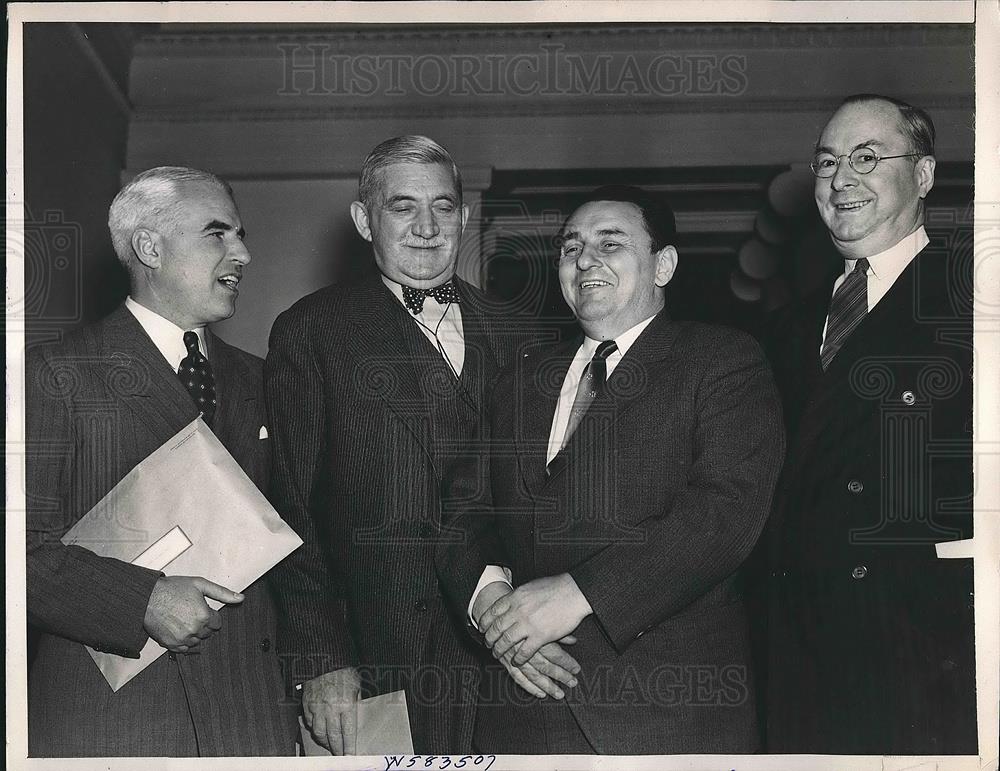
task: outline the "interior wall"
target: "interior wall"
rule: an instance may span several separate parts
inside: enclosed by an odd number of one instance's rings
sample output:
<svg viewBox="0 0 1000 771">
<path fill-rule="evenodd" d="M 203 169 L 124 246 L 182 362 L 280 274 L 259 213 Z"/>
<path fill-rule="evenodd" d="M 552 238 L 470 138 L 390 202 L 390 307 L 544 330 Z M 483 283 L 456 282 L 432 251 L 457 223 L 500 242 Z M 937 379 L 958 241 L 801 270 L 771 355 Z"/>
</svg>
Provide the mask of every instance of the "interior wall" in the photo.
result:
<svg viewBox="0 0 1000 771">
<path fill-rule="evenodd" d="M 121 88 L 87 36 L 87 25 L 30 23 L 24 25 L 24 128 L 25 232 L 25 320 L 31 336 L 50 340 L 64 331 L 106 315 L 122 298 L 127 284 L 114 256 L 107 227 L 107 207 L 119 188 L 120 173 L 125 163 L 125 143 L 131 115 Z M 126 73 L 128 62 L 125 58 L 120 72 Z"/>
<path fill-rule="evenodd" d="M 126 160 L 130 172 L 164 163 L 201 166 L 235 179 L 253 261 L 241 290 L 240 310 L 218 330 L 232 342 L 262 355 L 272 319 L 298 297 L 352 271 L 370 257 L 347 214 L 362 159 L 378 141 L 401 133 L 424 133 L 443 143 L 473 180 L 467 187 L 482 211 L 498 194 L 495 182 L 550 171 L 556 181 L 508 186 L 499 194 L 553 198 L 549 209 L 529 212 L 514 240 L 539 232 L 544 245 L 582 184 L 600 183 L 602 169 L 620 181 L 632 170 L 654 174 L 649 186 L 677 203 L 681 238 L 698 247 L 681 254 L 687 270 L 712 264 L 705 292 L 728 292 L 727 259 L 734 266 L 740 240 L 753 237 L 755 217 L 767 204 L 767 180 L 745 181 L 741 169 L 805 167 L 819 131 L 839 98 L 860 91 L 886 92 L 928 108 L 939 127 L 938 157 L 942 164 L 965 164 L 962 186 L 972 200 L 972 25 L 631 25 L 492 27 L 218 27 L 165 25 L 138 43 L 131 73 L 131 97 L 136 107 Z M 508 232 L 509 222 L 473 215 L 464 249 L 463 275 L 482 283 L 498 227 Z M 732 307 L 730 298 L 709 298 L 704 307 Z M 671 169 L 690 170 L 683 183 L 671 183 Z M 811 180 L 802 194 L 809 210 Z M 573 188 L 573 173 L 586 177 Z M 737 322 L 739 308 L 724 317 Z"/>
</svg>

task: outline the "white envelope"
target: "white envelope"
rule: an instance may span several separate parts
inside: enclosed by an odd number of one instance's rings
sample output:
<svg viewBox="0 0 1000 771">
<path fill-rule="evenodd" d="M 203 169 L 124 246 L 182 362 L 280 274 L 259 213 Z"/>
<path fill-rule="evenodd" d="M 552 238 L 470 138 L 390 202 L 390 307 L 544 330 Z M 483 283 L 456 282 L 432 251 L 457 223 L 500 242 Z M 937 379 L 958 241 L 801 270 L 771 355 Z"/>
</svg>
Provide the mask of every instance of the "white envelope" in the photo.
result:
<svg viewBox="0 0 1000 771">
<path fill-rule="evenodd" d="M 198 575 L 235 591 L 242 591 L 302 544 L 301 539 L 280 517 L 206 424 L 198 417 L 133 469 L 61 538 L 64 544 L 82 546 L 99 555 L 149 567 L 171 575 Z M 113 690 L 117 691 L 167 650 L 150 638 L 137 660 L 87 649 Z M 223 604 L 207 600 L 216 609 Z"/>
<path fill-rule="evenodd" d="M 405 693 L 401 690 L 357 701 L 356 711 L 357 739 L 356 756 L 370 756 L 392 754 L 413 755 L 413 749 Z M 331 756 L 330 752 L 316 742 L 300 716 L 300 742 L 303 756 Z"/>
</svg>

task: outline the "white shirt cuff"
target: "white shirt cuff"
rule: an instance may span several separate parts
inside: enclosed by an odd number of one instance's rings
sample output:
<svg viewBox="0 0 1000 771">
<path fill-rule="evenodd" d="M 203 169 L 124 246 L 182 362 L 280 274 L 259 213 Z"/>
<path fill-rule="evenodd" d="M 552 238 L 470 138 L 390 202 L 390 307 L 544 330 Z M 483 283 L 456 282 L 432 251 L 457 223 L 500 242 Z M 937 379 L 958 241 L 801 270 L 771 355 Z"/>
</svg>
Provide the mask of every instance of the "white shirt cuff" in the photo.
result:
<svg viewBox="0 0 1000 771">
<path fill-rule="evenodd" d="M 468 605 L 467 612 L 468 617 L 473 627 L 480 631 L 475 618 L 473 619 L 472 610 L 479 593 L 489 584 L 495 582 L 504 582 L 513 588 L 512 583 L 512 574 L 509 568 L 496 565 L 487 565 L 484 569 L 479 580 Z"/>
</svg>

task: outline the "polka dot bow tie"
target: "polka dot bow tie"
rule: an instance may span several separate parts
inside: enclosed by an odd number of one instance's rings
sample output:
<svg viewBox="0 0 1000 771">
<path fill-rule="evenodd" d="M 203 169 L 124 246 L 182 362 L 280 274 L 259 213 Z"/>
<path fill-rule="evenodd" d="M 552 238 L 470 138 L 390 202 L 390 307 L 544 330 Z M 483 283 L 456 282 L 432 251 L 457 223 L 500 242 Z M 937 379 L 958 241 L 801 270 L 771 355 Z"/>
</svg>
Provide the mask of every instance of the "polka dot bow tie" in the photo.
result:
<svg viewBox="0 0 1000 771">
<path fill-rule="evenodd" d="M 178 374 L 201 413 L 203 420 L 211 427 L 215 414 L 217 403 L 214 377 L 208 360 L 199 350 L 199 339 L 196 333 L 192 331 L 186 331 L 183 336 L 184 344 L 189 354 L 181 361 Z"/>
<path fill-rule="evenodd" d="M 404 304 L 415 316 L 422 312 L 425 298 L 429 296 L 434 298 L 439 304 L 444 305 L 451 303 L 457 304 L 461 301 L 453 281 L 449 281 L 431 289 L 418 289 L 403 285 Z"/>
</svg>

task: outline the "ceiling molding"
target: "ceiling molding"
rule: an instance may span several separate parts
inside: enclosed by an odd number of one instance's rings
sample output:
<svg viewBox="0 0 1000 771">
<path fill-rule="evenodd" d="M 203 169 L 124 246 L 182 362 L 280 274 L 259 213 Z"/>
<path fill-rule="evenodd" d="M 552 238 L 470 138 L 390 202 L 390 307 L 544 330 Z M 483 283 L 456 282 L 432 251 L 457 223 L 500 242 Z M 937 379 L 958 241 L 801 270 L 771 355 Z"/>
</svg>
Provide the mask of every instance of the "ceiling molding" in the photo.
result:
<svg viewBox="0 0 1000 771">
<path fill-rule="evenodd" d="M 429 118 L 513 117 L 517 116 L 554 117 L 620 114 L 639 115 L 675 115 L 681 113 L 816 113 L 825 117 L 831 110 L 831 98 L 801 99 L 738 99 L 717 97 L 691 97 L 624 96 L 616 98 L 573 98 L 559 101 L 528 97 L 494 103 L 480 101 L 424 100 L 424 104 L 402 99 L 398 104 L 342 105 L 327 105 L 312 108 L 294 107 L 230 107 L 222 108 L 192 103 L 180 109 L 145 107 L 134 109 L 134 122 L 173 124 L 299 122 L 358 121 L 376 119 Z M 975 97 L 949 94 L 921 96 L 920 106 L 930 111 L 951 110 L 974 110 Z"/>
<path fill-rule="evenodd" d="M 486 41 L 517 40 L 526 44 L 565 41 L 584 46 L 591 41 L 603 51 L 620 45 L 622 50 L 634 50 L 636 43 L 646 43 L 651 50 L 686 49 L 716 50 L 742 46 L 761 48 L 797 49 L 813 47 L 972 46 L 974 34 L 973 24 L 706 24 L 635 24 L 541 25 L 485 25 L 467 26 L 437 25 L 336 25 L 267 28 L 217 25 L 163 27 L 155 33 L 143 36 L 137 43 L 137 53 L 142 56 L 174 55 L 193 50 L 200 56 L 226 56 L 237 50 L 242 53 L 273 52 L 276 44 L 333 44 L 344 52 L 369 53 L 373 44 L 404 45 L 433 43 L 446 43 L 449 49 Z"/>
</svg>

